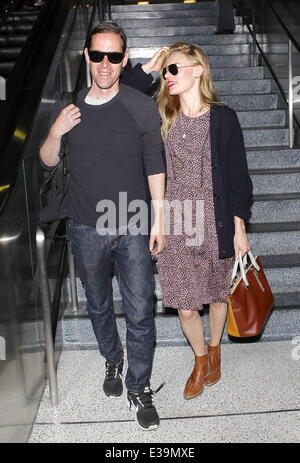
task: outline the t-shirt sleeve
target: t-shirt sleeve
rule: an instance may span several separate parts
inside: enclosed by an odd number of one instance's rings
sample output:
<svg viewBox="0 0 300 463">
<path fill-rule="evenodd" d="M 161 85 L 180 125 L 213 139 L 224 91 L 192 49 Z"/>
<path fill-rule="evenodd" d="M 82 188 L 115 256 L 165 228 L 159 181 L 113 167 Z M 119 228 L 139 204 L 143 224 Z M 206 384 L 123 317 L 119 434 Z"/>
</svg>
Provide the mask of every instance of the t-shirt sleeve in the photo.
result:
<svg viewBox="0 0 300 463">
<path fill-rule="evenodd" d="M 142 68 L 140 63 L 139 63 L 131 69 L 124 71 L 122 75 L 121 80 L 122 84 L 124 84 L 142 92 L 147 92 L 152 83 L 153 79 L 152 75 L 144 72 Z"/>
<path fill-rule="evenodd" d="M 143 144 L 143 159 L 146 176 L 162 173 L 166 173 L 165 157 L 164 150 L 164 144 L 161 136 L 160 123 L 160 116 L 156 104 L 153 100 L 149 99 L 145 105 L 144 111 Z"/>
</svg>

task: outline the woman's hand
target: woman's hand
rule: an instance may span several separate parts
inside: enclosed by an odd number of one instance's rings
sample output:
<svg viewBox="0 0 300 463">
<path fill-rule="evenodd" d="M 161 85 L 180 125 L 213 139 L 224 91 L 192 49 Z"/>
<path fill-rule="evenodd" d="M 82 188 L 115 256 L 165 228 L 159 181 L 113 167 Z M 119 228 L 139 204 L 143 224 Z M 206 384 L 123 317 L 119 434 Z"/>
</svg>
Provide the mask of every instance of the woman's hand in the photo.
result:
<svg viewBox="0 0 300 463">
<path fill-rule="evenodd" d="M 235 260 L 239 260 L 240 254 L 242 258 L 250 249 L 251 248 L 250 243 L 248 239 L 244 222 L 244 220 L 240 218 L 235 216 L 234 218 L 235 230 L 234 240 L 233 241 L 235 253 Z"/>
</svg>

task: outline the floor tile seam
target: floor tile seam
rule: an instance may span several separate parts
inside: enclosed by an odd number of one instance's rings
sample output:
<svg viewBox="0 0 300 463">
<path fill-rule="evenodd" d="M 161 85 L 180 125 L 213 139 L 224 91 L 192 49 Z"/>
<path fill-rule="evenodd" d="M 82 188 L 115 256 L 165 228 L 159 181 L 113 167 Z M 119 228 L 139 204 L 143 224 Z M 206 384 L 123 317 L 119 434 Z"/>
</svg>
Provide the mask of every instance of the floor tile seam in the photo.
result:
<svg viewBox="0 0 300 463">
<path fill-rule="evenodd" d="M 290 409 L 268 410 L 252 412 L 246 412 L 226 413 L 222 414 L 200 415 L 185 416 L 167 417 L 160 417 L 160 422 L 165 421 L 188 420 L 197 419 L 218 418 L 222 418 L 240 416 L 249 416 L 264 415 L 290 413 L 300 412 L 300 408 L 298 409 Z M 133 422 L 135 420 L 129 419 L 124 420 L 105 420 L 97 421 L 99 420 L 81 421 L 74 421 L 66 422 L 62 421 L 58 423 L 54 422 L 36 422 L 33 426 L 41 426 L 64 425 L 72 425 L 95 424 L 121 424 Z"/>
</svg>

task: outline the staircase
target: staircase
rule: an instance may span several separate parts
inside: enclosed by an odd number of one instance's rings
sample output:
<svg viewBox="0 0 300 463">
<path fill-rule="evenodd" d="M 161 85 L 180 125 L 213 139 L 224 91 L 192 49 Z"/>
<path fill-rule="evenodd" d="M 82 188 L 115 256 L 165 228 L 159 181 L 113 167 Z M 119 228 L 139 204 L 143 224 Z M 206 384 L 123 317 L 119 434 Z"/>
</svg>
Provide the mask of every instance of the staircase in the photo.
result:
<svg viewBox="0 0 300 463">
<path fill-rule="evenodd" d="M 235 35 L 214 35 L 217 23 L 218 11 L 216 2 L 201 2 L 188 4 L 183 3 L 144 5 L 112 6 L 112 20 L 124 27 L 128 36 L 129 56 L 132 65 L 146 62 L 160 46 L 173 44 L 178 41 L 196 43 L 201 46 L 208 57 L 212 70 L 215 86 L 220 99 L 236 110 L 242 127 L 247 153 L 248 164 L 254 187 L 254 203 L 248 231 L 253 253 L 260 256 L 275 297 L 274 310 L 262 338 L 264 341 L 290 339 L 297 334 L 297 320 L 299 326 L 300 299 L 300 149 L 288 149 L 287 111 L 281 106 L 279 97 L 271 80 L 264 78 L 265 72 L 263 67 L 254 67 L 252 56 L 252 40 L 240 17 L 235 17 L 236 31 Z M 79 348 L 98 348 L 86 313 L 84 292 L 78 279 L 79 309 L 75 314 L 70 306 L 65 316 L 64 323 L 65 347 L 73 349 Z M 157 305 L 156 311 L 157 345 L 181 345 L 186 343 L 176 316 L 176 311 L 163 307 L 158 278 L 155 274 Z M 115 309 L 122 338 L 125 339 L 125 325 L 117 283 L 113 279 Z M 84 44 L 76 42 L 78 52 Z M 226 333 L 223 338 L 223 342 L 228 342 Z M 206 316 L 203 323 L 207 324 Z"/>
</svg>

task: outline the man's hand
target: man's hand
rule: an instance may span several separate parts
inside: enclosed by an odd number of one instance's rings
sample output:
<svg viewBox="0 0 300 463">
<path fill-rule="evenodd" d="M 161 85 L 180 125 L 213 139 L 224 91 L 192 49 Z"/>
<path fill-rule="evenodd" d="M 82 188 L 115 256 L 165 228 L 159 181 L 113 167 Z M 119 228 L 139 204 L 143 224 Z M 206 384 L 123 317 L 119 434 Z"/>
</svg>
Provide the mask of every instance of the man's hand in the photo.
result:
<svg viewBox="0 0 300 463">
<path fill-rule="evenodd" d="M 81 122 L 81 116 L 79 108 L 74 105 L 75 104 L 70 104 L 63 109 L 51 127 L 47 137 L 40 149 L 40 156 L 42 160 L 46 165 L 50 166 L 54 166 L 58 164 L 59 160 L 59 154 L 61 147 L 61 143 L 62 137 L 77 125 Z"/>
<path fill-rule="evenodd" d="M 142 66 L 143 71 L 148 74 L 152 73 L 153 72 L 160 72 L 162 67 L 162 63 L 169 48 L 169 47 L 164 46 L 157 51 L 151 59 L 151 60 L 146 63 Z"/>
<path fill-rule="evenodd" d="M 53 124 L 51 128 L 52 133 L 57 137 L 61 137 L 67 133 L 81 122 L 80 116 L 81 117 L 80 109 L 73 104 L 70 104 L 63 109 Z"/>
</svg>

